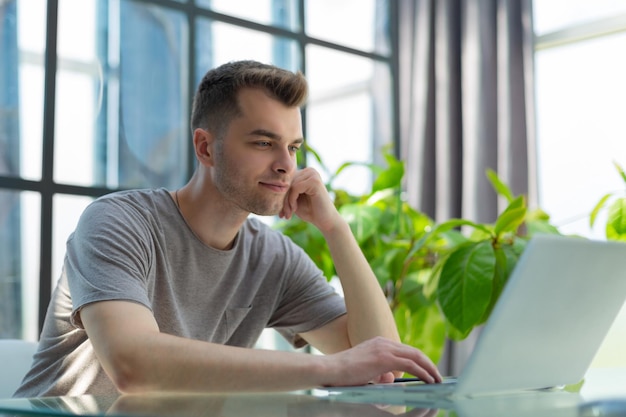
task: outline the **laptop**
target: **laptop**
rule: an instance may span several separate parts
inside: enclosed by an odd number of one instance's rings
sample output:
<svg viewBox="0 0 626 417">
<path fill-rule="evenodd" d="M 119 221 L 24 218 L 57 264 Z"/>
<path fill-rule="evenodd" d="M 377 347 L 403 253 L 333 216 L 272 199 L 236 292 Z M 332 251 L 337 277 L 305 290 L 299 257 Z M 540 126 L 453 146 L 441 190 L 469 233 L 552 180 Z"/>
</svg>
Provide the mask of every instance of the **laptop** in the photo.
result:
<svg viewBox="0 0 626 417">
<path fill-rule="evenodd" d="M 349 393 L 380 397 L 398 394 L 405 395 L 423 393 L 433 397 L 468 397 L 558 388 L 581 381 L 626 299 L 626 243 L 596 241 L 579 238 L 550 235 L 536 235 L 527 244 L 487 322 L 481 331 L 473 351 L 460 375 L 441 384 L 427 384 L 416 382 L 325 388 L 332 393 Z"/>
</svg>

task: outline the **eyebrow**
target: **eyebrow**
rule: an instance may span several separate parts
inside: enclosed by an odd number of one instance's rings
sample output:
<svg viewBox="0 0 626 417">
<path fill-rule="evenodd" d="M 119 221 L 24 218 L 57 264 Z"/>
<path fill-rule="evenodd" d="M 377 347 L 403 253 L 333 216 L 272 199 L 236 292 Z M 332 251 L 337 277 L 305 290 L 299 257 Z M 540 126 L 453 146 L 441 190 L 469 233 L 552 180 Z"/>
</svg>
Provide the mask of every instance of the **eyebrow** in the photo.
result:
<svg viewBox="0 0 626 417">
<path fill-rule="evenodd" d="M 250 135 L 262 136 L 275 140 L 279 141 L 283 139 L 280 135 L 270 131 L 263 129 L 256 129 L 252 131 L 251 130 Z M 297 138 L 292 141 L 292 143 L 302 143 L 304 142 L 304 138 Z"/>
</svg>

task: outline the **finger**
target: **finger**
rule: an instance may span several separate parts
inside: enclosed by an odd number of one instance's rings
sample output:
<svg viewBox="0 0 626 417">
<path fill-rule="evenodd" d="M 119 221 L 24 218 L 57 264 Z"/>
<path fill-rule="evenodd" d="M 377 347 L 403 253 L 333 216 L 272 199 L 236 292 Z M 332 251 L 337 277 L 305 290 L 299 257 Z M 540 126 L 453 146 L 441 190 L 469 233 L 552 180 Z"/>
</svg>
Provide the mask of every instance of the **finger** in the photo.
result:
<svg viewBox="0 0 626 417">
<path fill-rule="evenodd" d="M 437 367 L 432 360 L 419 349 L 408 347 L 414 351 L 412 352 L 415 363 L 429 375 L 433 377 L 434 382 L 441 382 L 442 378 Z M 414 375 L 419 377 L 421 375 Z"/>
<path fill-rule="evenodd" d="M 401 358 L 399 364 L 399 369 L 409 374 L 413 375 L 421 380 L 426 383 L 435 383 L 436 379 L 426 370 L 414 361 L 408 358 Z"/>
<path fill-rule="evenodd" d="M 377 383 L 390 383 L 394 382 L 395 378 L 395 376 L 392 372 L 388 372 L 379 376 L 374 382 Z"/>
<path fill-rule="evenodd" d="M 442 381 L 442 377 L 436 367 L 421 363 L 417 363 L 418 368 L 414 375 L 422 380 L 427 383 L 438 383 Z"/>
<path fill-rule="evenodd" d="M 400 348 L 394 353 L 403 359 L 403 363 L 406 368 L 398 369 L 411 374 L 421 379 L 425 382 L 430 383 L 441 382 L 442 379 L 436 366 L 423 352 L 418 349 L 405 345 L 400 345 Z"/>
<path fill-rule="evenodd" d="M 289 196 L 290 192 L 289 190 L 283 202 L 283 206 L 279 214 L 280 217 L 289 220 L 291 217 L 293 212 L 290 207 Z"/>
<path fill-rule="evenodd" d="M 307 192 L 306 188 L 307 186 L 306 179 L 303 175 L 299 175 L 294 178 L 291 184 L 286 197 L 286 205 L 288 209 L 290 215 L 296 212 L 298 204 L 297 204 L 299 196 Z"/>
<path fill-rule="evenodd" d="M 306 185 L 302 176 L 298 176 L 293 180 L 287 193 L 284 201 L 283 208 L 284 216 L 288 219 L 292 217 L 294 213 L 296 213 L 298 206 L 298 200 L 301 194 L 304 194 L 306 191 Z"/>
<path fill-rule="evenodd" d="M 425 370 L 427 372 L 434 378 L 435 382 L 442 382 L 443 379 L 437 367 L 428 356 L 427 356 L 420 351 L 422 359 L 419 363 Z"/>
</svg>

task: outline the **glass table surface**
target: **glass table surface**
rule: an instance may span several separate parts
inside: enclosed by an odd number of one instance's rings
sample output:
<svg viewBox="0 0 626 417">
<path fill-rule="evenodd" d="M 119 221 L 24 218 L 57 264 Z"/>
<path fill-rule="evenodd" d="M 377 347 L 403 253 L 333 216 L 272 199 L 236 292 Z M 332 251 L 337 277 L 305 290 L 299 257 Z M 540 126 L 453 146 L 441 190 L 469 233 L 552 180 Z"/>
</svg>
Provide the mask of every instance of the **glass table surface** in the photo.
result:
<svg viewBox="0 0 626 417">
<path fill-rule="evenodd" d="M 544 416 L 567 417 L 626 416 L 626 369 L 598 370 L 587 375 L 581 388 L 575 392 L 567 390 L 533 391 L 503 395 L 484 396 L 473 398 L 452 398 L 410 394 L 382 394 L 378 389 L 369 394 L 343 392 L 335 393 L 322 390 L 301 391 L 282 393 L 174 394 L 122 395 L 108 398 L 88 395 L 80 396 L 45 397 L 25 399 L 0 399 L 0 417 L 47 416 L 189 417 L 215 416 L 226 417 L 328 417 L 337 416 L 360 417 L 389 417 L 393 416 L 422 417 L 447 416 L 469 417 L 510 416 Z"/>
</svg>

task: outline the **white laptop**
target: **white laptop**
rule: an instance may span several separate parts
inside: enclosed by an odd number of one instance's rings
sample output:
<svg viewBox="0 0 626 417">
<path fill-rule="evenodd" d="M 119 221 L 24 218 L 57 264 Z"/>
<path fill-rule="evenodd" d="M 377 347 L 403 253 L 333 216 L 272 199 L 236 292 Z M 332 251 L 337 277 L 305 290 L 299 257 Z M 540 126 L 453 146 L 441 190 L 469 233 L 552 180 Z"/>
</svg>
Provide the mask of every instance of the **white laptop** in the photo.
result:
<svg viewBox="0 0 626 417">
<path fill-rule="evenodd" d="M 626 299 L 626 243 L 602 242 L 578 238 L 547 235 L 535 235 L 528 244 L 510 277 L 461 374 L 450 383 L 428 385 L 418 382 L 370 385 L 355 387 L 327 388 L 330 392 L 362 394 L 386 397 L 390 394 L 411 395 L 422 392 L 431 397 L 469 397 L 546 389 L 579 383 L 582 379 Z"/>
</svg>

